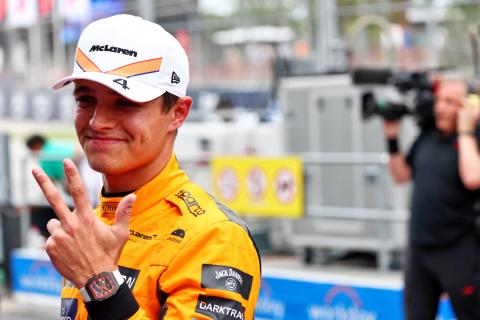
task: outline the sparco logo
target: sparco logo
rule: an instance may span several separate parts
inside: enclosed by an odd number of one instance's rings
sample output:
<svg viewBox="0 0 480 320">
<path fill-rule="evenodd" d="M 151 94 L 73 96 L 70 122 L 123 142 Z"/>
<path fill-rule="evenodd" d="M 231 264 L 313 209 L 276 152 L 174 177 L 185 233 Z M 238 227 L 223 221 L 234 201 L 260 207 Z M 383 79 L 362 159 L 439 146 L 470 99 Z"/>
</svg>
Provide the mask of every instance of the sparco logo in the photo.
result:
<svg viewBox="0 0 480 320">
<path fill-rule="evenodd" d="M 184 201 L 190 213 L 194 215 L 195 217 L 199 215 L 205 214 L 205 210 L 202 208 L 200 206 L 194 197 L 191 196 L 190 192 L 189 192 L 185 190 L 180 190 L 176 195 L 176 197 Z"/>
<path fill-rule="evenodd" d="M 93 45 L 89 51 L 89 52 L 102 51 L 107 51 L 115 53 L 119 53 L 130 56 L 137 57 L 137 52 L 132 50 L 126 49 L 121 48 L 113 46 L 111 47 L 108 45 Z"/>
<path fill-rule="evenodd" d="M 101 204 L 101 209 L 103 213 L 115 213 L 118 205 L 118 202 L 104 202 L 102 203 Z"/>
</svg>

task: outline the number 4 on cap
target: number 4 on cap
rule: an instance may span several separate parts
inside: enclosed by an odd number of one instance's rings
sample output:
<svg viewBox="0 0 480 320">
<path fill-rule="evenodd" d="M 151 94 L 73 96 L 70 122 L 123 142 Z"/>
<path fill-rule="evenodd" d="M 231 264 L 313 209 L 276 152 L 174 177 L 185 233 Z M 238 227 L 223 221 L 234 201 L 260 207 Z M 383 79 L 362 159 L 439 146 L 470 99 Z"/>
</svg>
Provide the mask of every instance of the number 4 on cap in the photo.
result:
<svg viewBox="0 0 480 320">
<path fill-rule="evenodd" d="M 127 80 L 119 78 L 117 79 L 115 79 L 112 81 L 122 86 L 123 89 L 129 89 L 129 87 L 127 85 Z"/>
</svg>

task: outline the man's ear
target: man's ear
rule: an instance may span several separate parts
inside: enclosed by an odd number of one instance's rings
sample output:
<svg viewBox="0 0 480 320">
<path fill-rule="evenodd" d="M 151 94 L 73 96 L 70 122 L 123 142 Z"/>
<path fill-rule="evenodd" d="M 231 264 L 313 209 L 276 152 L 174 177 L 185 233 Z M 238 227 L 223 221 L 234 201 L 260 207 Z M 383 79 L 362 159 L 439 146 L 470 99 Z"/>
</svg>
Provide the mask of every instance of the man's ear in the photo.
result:
<svg viewBox="0 0 480 320">
<path fill-rule="evenodd" d="M 172 115 L 172 120 L 169 127 L 170 130 L 173 131 L 179 128 L 184 122 L 190 111 L 192 103 L 192 98 L 188 96 L 184 97 L 182 97 L 178 98 L 174 106 L 173 106 L 171 111 Z"/>
</svg>

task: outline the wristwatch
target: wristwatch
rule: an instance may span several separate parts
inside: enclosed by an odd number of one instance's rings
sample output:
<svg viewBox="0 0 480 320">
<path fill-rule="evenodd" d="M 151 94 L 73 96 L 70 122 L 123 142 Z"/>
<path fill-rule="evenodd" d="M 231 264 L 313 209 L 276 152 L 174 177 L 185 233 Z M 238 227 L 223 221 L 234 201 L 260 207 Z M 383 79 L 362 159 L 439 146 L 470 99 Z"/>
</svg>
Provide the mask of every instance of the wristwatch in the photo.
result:
<svg viewBox="0 0 480 320">
<path fill-rule="evenodd" d="M 120 270 L 116 270 L 112 272 L 102 272 L 90 278 L 86 283 L 84 287 L 79 289 L 79 291 L 83 298 L 85 302 L 96 301 L 101 301 L 107 299 L 115 294 L 120 286 L 124 281 L 124 279 L 119 271 Z"/>
</svg>

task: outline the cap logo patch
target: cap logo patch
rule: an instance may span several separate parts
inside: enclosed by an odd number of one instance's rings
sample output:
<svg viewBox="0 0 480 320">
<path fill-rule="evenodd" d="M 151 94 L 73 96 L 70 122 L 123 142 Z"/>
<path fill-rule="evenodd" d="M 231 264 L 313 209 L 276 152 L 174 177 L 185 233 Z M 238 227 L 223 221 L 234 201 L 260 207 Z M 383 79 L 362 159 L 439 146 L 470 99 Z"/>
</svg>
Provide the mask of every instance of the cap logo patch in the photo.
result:
<svg viewBox="0 0 480 320">
<path fill-rule="evenodd" d="M 131 56 L 137 57 L 137 52 L 133 50 L 125 49 L 113 46 L 111 47 L 108 45 L 93 45 L 89 51 L 89 52 L 96 51 L 106 51 L 116 53 L 120 53 Z"/>
<path fill-rule="evenodd" d="M 76 62 L 81 69 L 85 72 L 94 72 L 117 75 L 128 78 L 129 77 L 137 76 L 150 73 L 159 72 L 162 62 L 162 58 L 158 58 L 140 61 L 125 65 L 109 71 L 103 71 L 81 50 L 77 47 L 76 58 Z"/>
<path fill-rule="evenodd" d="M 178 75 L 173 71 L 171 77 L 171 83 L 177 84 L 180 83 L 180 79 Z"/>
</svg>

